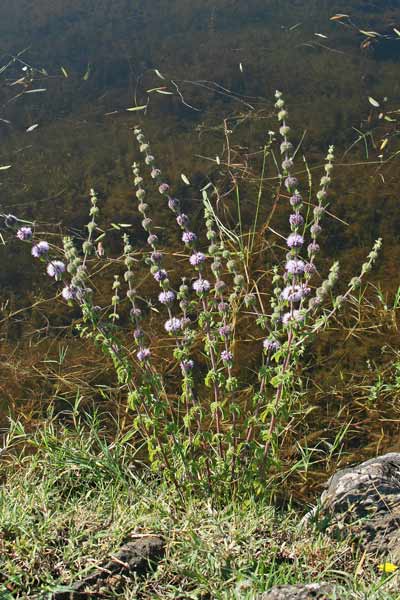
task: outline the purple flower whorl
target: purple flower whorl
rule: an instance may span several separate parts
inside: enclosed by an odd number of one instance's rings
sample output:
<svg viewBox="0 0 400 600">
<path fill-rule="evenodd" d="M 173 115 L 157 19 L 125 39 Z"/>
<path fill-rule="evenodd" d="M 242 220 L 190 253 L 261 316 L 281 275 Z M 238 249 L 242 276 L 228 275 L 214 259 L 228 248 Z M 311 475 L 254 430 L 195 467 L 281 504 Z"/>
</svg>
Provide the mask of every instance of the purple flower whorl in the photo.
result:
<svg viewBox="0 0 400 600">
<path fill-rule="evenodd" d="M 221 357 L 223 361 L 224 362 L 231 363 L 233 359 L 233 354 L 231 351 L 227 350 L 223 350 L 221 353 Z"/>
<path fill-rule="evenodd" d="M 265 351 L 271 351 L 275 352 L 279 349 L 281 345 L 280 342 L 272 338 L 268 338 L 263 341 L 263 346 Z"/>
<path fill-rule="evenodd" d="M 167 273 L 164 269 L 160 269 L 156 271 L 155 272 L 153 275 L 154 279 L 158 282 L 161 282 L 168 278 Z"/>
<path fill-rule="evenodd" d="M 47 241 L 40 241 L 40 242 L 32 247 L 31 253 L 33 257 L 38 258 L 48 253 L 49 251 L 49 245 Z"/>
<path fill-rule="evenodd" d="M 292 176 L 288 176 L 285 180 L 285 185 L 288 191 L 291 191 L 295 189 L 298 183 L 298 181 L 296 177 Z"/>
<path fill-rule="evenodd" d="M 230 326 L 228 325 L 222 325 L 218 330 L 219 335 L 224 339 L 228 339 L 231 335 L 232 331 Z"/>
<path fill-rule="evenodd" d="M 32 230 L 30 227 L 24 226 L 17 230 L 16 237 L 22 241 L 26 241 L 31 239 L 32 237 Z"/>
<path fill-rule="evenodd" d="M 55 278 L 56 280 L 60 278 L 61 276 L 65 271 L 65 265 L 62 261 L 56 260 L 49 262 L 46 269 L 46 270 L 49 276 Z"/>
<path fill-rule="evenodd" d="M 151 352 L 149 348 L 141 348 L 137 353 L 136 355 L 139 361 L 142 362 L 143 362 L 149 359 L 151 355 Z"/>
<path fill-rule="evenodd" d="M 169 191 L 170 187 L 167 183 L 161 183 L 159 186 L 159 193 L 161 194 L 165 194 Z"/>
<path fill-rule="evenodd" d="M 182 324 L 181 320 L 175 317 L 171 317 L 170 319 L 165 322 L 164 326 L 165 330 L 169 333 L 174 333 L 178 331 L 182 328 Z"/>
<path fill-rule="evenodd" d="M 304 320 L 305 318 L 304 312 L 300 310 L 293 310 L 292 312 L 288 312 L 283 315 L 282 318 L 282 324 L 287 325 L 292 322 L 300 322 Z"/>
<path fill-rule="evenodd" d="M 304 237 L 297 233 L 291 233 L 288 237 L 286 242 L 288 247 L 291 248 L 300 248 L 304 243 Z"/>
<path fill-rule="evenodd" d="M 194 367 L 194 361 L 190 359 L 183 359 L 180 364 L 181 369 L 183 374 L 187 375 L 187 374 L 191 372 L 191 371 Z"/>
<path fill-rule="evenodd" d="M 304 224 L 304 220 L 303 216 L 299 213 L 294 213 L 290 215 L 289 220 L 290 225 L 295 228 L 298 227 L 302 226 Z"/>
<path fill-rule="evenodd" d="M 165 291 L 161 291 L 158 297 L 160 303 L 165 304 L 171 304 L 175 299 L 175 294 L 172 290 L 169 290 Z"/>
<path fill-rule="evenodd" d="M 75 286 L 71 285 L 66 285 L 63 289 L 61 293 L 63 299 L 67 301 L 74 300 L 77 298 L 78 290 Z"/>
<path fill-rule="evenodd" d="M 193 290 L 197 292 L 199 294 L 208 292 L 210 290 L 211 286 L 208 280 L 201 278 L 199 278 L 193 282 L 192 286 Z"/>
<path fill-rule="evenodd" d="M 185 231 L 182 235 L 182 241 L 186 244 L 190 244 L 194 243 L 197 239 L 197 237 L 195 233 L 190 231 Z"/>
<path fill-rule="evenodd" d="M 286 270 L 289 274 L 294 275 L 300 274 L 304 273 L 305 269 L 305 264 L 302 260 L 298 259 L 289 259 L 286 264 Z"/>
<path fill-rule="evenodd" d="M 197 266 L 201 264 L 206 260 L 206 256 L 202 253 L 200 252 L 196 252 L 190 256 L 189 261 L 192 266 Z"/>
<path fill-rule="evenodd" d="M 301 204 L 303 200 L 302 196 L 298 193 L 294 193 L 290 198 L 289 201 L 292 207 L 297 207 Z"/>
</svg>

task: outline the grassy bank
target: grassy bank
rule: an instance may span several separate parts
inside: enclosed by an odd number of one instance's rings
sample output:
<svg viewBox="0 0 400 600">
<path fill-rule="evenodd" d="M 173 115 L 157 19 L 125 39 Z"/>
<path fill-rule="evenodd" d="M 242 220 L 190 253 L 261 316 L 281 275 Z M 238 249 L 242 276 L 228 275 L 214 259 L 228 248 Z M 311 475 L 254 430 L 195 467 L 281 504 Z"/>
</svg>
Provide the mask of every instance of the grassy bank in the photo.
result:
<svg viewBox="0 0 400 600">
<path fill-rule="evenodd" d="M 51 419 L 35 434 L 27 435 L 18 424 L 12 425 L 2 463 L 2 485 L 0 499 L 0 583 L 1 598 L 51 598 L 53 592 L 78 580 L 117 551 L 121 543 L 149 534 L 162 535 L 166 545 L 165 555 L 144 579 L 123 577 L 95 591 L 94 597 L 130 599 L 165 598 L 253 598 L 277 584 L 302 582 L 335 581 L 342 590 L 340 598 L 398 598 L 399 594 L 391 590 L 393 580 L 379 576 L 376 563 L 353 552 L 350 543 L 333 541 L 322 533 L 300 526 L 302 511 L 288 507 L 278 510 L 262 500 L 238 499 L 229 505 L 217 506 L 216 499 L 199 500 L 194 497 L 181 500 L 174 489 L 165 486 L 132 462 L 133 450 L 128 441 L 106 442 L 106 432 L 95 419 L 83 420 L 75 416 L 67 426 L 58 425 Z"/>
</svg>

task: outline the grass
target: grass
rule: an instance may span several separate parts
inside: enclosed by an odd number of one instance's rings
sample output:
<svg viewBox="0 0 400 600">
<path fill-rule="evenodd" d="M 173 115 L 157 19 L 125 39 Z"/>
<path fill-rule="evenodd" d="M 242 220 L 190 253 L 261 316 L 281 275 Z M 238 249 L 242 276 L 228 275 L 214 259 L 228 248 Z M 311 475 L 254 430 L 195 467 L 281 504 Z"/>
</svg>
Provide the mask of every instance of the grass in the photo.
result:
<svg viewBox="0 0 400 600">
<path fill-rule="evenodd" d="M 340 587 L 340 598 L 376 599 L 400 598 L 400 594 L 391 590 L 393 579 L 380 576 L 372 559 L 357 556 L 347 541 L 334 542 L 322 533 L 307 529 L 300 524 L 301 513 L 289 507 L 280 511 L 261 500 L 246 499 L 217 509 L 210 500 L 189 499 L 183 507 L 175 491 L 167 487 L 153 475 L 140 470 L 132 460 L 133 452 L 128 440 L 107 442 L 105 431 L 96 417 L 80 419 L 75 414 L 68 425 L 61 425 L 51 418 L 35 434 L 26 434 L 18 423 L 13 423 L 8 437 L 1 470 L 3 484 L 0 493 L 0 598 L 51 598 L 51 592 L 79 579 L 117 550 L 122 543 L 138 535 L 159 533 L 166 541 L 166 553 L 154 571 L 141 580 L 125 580 L 98 593 L 95 597 L 129 599 L 170 598 L 190 599 L 252 599 L 276 584 L 333 580 Z"/>
</svg>

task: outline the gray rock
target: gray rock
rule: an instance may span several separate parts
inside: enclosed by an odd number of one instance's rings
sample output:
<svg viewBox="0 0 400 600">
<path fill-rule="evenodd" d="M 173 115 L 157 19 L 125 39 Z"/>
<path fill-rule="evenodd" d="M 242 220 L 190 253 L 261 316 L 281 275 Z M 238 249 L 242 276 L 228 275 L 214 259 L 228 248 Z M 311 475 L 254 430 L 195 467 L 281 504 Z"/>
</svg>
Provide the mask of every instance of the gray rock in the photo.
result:
<svg viewBox="0 0 400 600">
<path fill-rule="evenodd" d="M 361 463 L 357 466 L 344 469 L 334 474 L 328 482 L 326 491 L 322 494 L 319 508 L 315 511 L 314 516 L 318 523 L 329 533 L 337 536 L 352 535 L 362 548 L 372 553 L 377 553 L 381 556 L 390 556 L 393 562 L 400 560 L 400 453 L 390 453 Z"/>
<path fill-rule="evenodd" d="M 308 583 L 310 584 L 282 585 L 274 586 L 271 590 L 259 596 L 259 600 L 334 600 L 338 599 L 333 588 L 330 584 L 322 583 Z"/>
</svg>

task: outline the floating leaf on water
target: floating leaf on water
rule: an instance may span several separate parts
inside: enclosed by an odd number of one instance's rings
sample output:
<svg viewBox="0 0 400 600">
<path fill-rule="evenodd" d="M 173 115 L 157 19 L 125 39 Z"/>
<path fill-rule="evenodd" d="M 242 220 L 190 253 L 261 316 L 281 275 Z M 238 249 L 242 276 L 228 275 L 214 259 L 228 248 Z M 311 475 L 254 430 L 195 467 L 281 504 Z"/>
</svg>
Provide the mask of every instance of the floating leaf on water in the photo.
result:
<svg viewBox="0 0 400 600">
<path fill-rule="evenodd" d="M 389 562 L 386 562 L 378 565 L 378 570 L 381 572 L 388 573 L 392 573 L 398 570 L 399 567 L 398 566 L 394 564 Z"/>
<path fill-rule="evenodd" d="M 361 49 L 367 49 L 369 48 L 371 44 L 371 40 L 369 39 L 365 39 L 360 46 Z"/>
<path fill-rule="evenodd" d="M 86 72 L 85 73 L 83 76 L 83 80 L 86 81 L 88 80 L 91 72 L 91 65 L 92 64 L 88 63 Z"/>
<path fill-rule="evenodd" d="M 147 108 L 147 105 L 144 105 L 140 106 L 128 108 L 126 110 L 131 112 L 136 111 L 138 111 L 143 110 Z"/>
<path fill-rule="evenodd" d="M 161 87 L 152 88 L 148 90 L 146 90 L 147 93 L 158 92 L 156 93 L 172 95 L 173 93 L 174 92 L 167 91 L 165 88 L 165 86 Z"/>
<path fill-rule="evenodd" d="M 97 245 L 96 252 L 99 257 L 105 256 L 104 255 L 105 253 L 103 245 L 101 241 L 99 241 Z"/>
<path fill-rule="evenodd" d="M 320 33 L 314 33 L 314 35 L 325 39 L 328 39 L 328 36 L 325 35 Z"/>
<path fill-rule="evenodd" d="M 191 185 L 190 181 L 189 180 L 186 175 L 182 173 L 181 176 L 181 177 L 183 181 L 186 185 Z"/>
<path fill-rule="evenodd" d="M 344 18 L 349 18 L 349 15 L 345 14 L 337 14 L 331 17 L 330 16 L 330 20 L 338 20 Z"/>
<path fill-rule="evenodd" d="M 47 90 L 47 88 L 39 88 L 31 90 L 30 90 L 23 92 L 26 94 L 39 93 L 48 91 Z"/>
<path fill-rule="evenodd" d="M 379 37 L 380 35 L 380 34 L 376 32 L 372 31 L 368 31 L 362 30 L 360 28 L 359 32 L 368 37 L 374 37 L 372 38 Z"/>
<path fill-rule="evenodd" d="M 373 98 L 369 96 L 368 99 L 371 105 L 377 108 L 378 107 L 380 107 L 380 105 L 378 101 Z"/>
<path fill-rule="evenodd" d="M 384 120 L 388 121 L 389 122 L 396 122 L 396 119 L 394 119 L 390 117 L 387 114 L 385 117 L 384 115 Z"/>
<path fill-rule="evenodd" d="M 25 82 L 25 77 L 23 77 L 9 84 L 10 87 L 15 86 L 13 85 L 24 84 Z"/>
<path fill-rule="evenodd" d="M 158 69 L 154 69 L 155 74 L 161 79 L 165 80 L 165 78 L 160 72 Z"/>
<path fill-rule="evenodd" d="M 4 166 L 0 166 L 0 171 L 5 170 L 6 170 L 12 167 L 12 165 L 6 165 Z"/>
<path fill-rule="evenodd" d="M 35 130 L 39 125 L 40 124 L 34 124 L 32 125 L 26 129 L 26 132 L 31 132 Z"/>
<path fill-rule="evenodd" d="M 62 66 L 60 67 L 62 74 L 63 72 L 64 77 L 67 78 L 69 77 L 67 70 L 63 67 Z"/>
<path fill-rule="evenodd" d="M 400 31 L 398 29 L 394 28 L 393 27 L 393 31 L 399 36 L 400 36 Z"/>
</svg>

